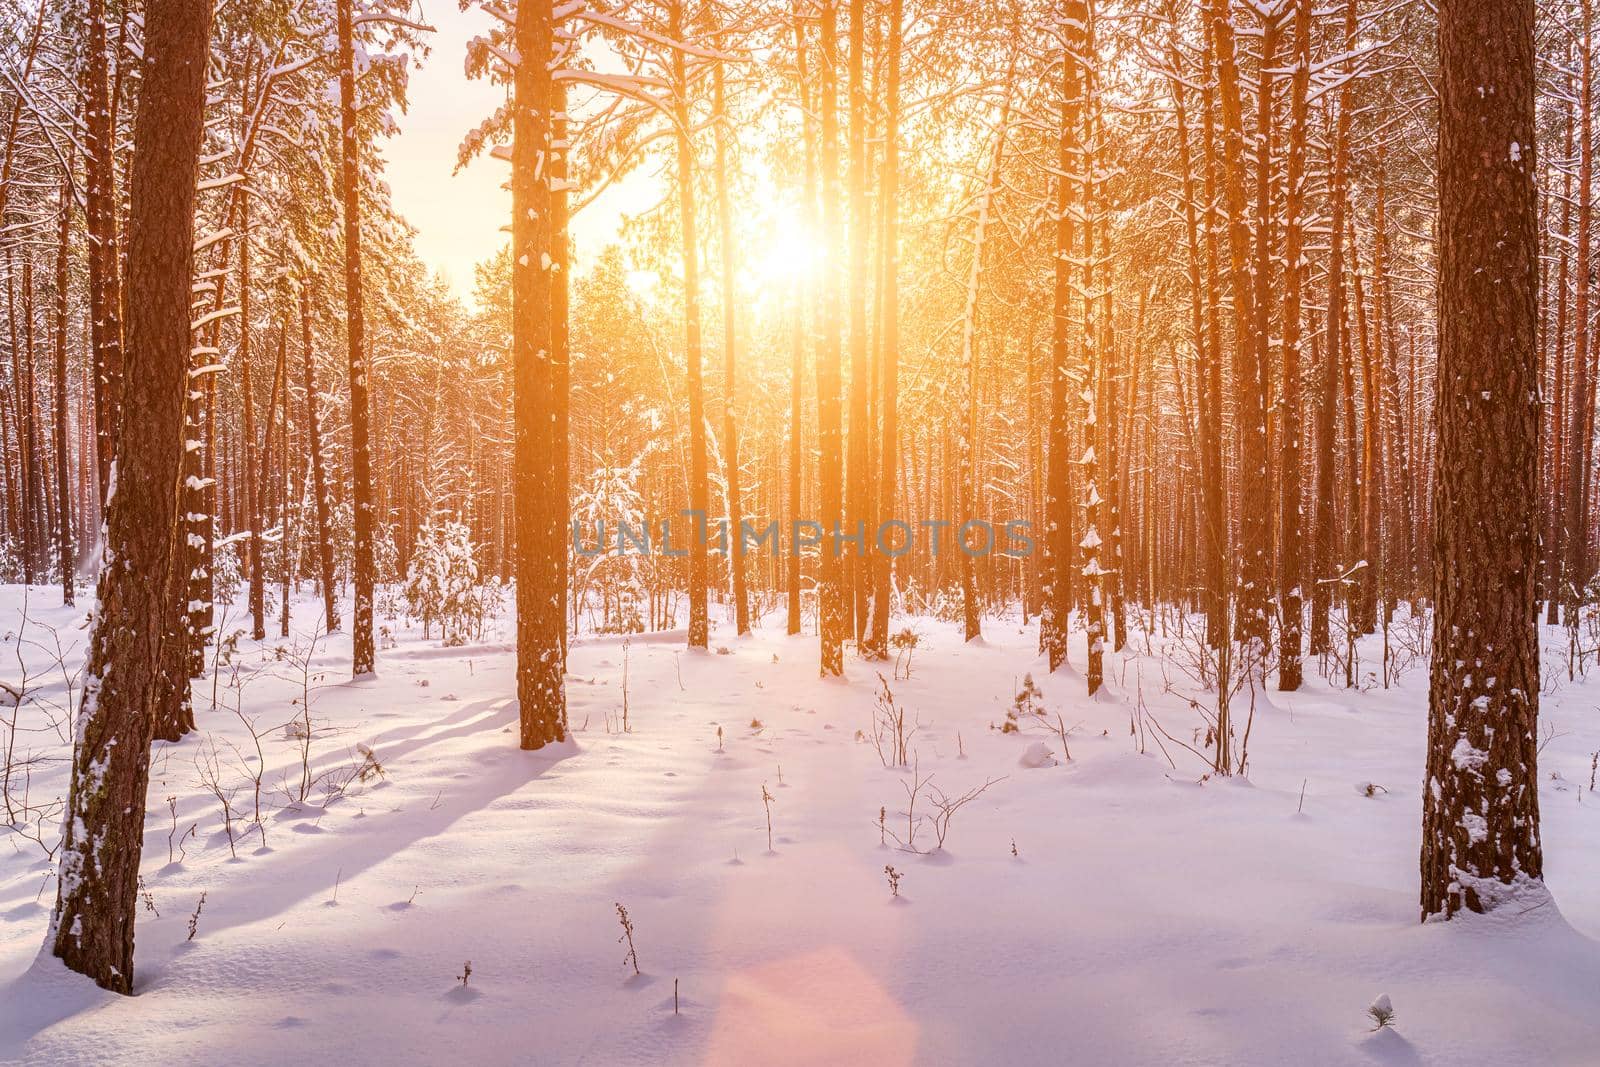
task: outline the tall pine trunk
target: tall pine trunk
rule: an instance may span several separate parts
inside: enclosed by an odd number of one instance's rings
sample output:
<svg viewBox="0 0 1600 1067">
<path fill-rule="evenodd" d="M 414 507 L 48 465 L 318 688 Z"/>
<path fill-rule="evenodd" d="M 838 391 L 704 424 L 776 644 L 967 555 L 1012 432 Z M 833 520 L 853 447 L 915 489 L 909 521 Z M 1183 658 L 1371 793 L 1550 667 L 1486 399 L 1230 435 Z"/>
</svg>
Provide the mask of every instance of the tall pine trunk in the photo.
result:
<svg viewBox="0 0 1600 1067">
<path fill-rule="evenodd" d="M 567 720 L 564 685 L 565 614 L 559 555 L 564 555 L 565 499 L 555 500 L 562 484 L 558 471 L 556 375 L 551 354 L 556 341 L 551 288 L 557 241 L 565 239 L 554 227 L 549 171 L 543 167 L 557 148 L 552 118 L 556 97 L 548 62 L 524 61 L 517 65 L 513 83 L 512 124 L 512 362 L 514 418 L 514 495 L 516 538 L 517 676 L 521 749 L 532 750 L 566 739 Z M 553 56 L 553 12 L 549 0 L 524 0 L 518 6 L 515 39 L 521 57 Z"/>
<path fill-rule="evenodd" d="M 127 391 L 123 399 L 129 429 L 119 442 L 117 474 L 108 497 L 107 536 L 83 691 L 59 864 L 59 888 L 48 940 L 51 953 L 104 988 L 125 994 L 131 992 L 139 864 L 143 840 L 153 705 L 161 660 L 162 628 L 150 624 L 162 617 L 176 530 L 184 403 L 191 344 L 190 314 L 195 188 L 204 107 L 206 64 L 211 21 L 211 0 L 148 0 L 145 9 L 144 86 L 135 126 L 127 265 L 130 299 Z"/>
<path fill-rule="evenodd" d="M 689 454 L 688 495 L 693 527 L 690 537 L 688 576 L 689 621 L 687 635 L 687 647 L 706 649 L 709 637 L 707 531 L 708 518 L 708 470 L 702 358 L 694 154 L 685 56 L 681 49 L 673 49 L 672 57 L 677 173 L 683 267 L 686 376 L 688 389 Z M 669 10 L 669 34 L 674 41 L 684 39 L 683 0 L 674 0 Z"/>
<path fill-rule="evenodd" d="M 1278 682 L 1280 691 L 1296 691 L 1302 683 L 1301 654 L 1304 568 L 1303 549 L 1301 377 L 1303 210 L 1306 134 L 1310 72 L 1311 0 L 1295 0 L 1284 217 L 1285 229 L 1280 479 L 1280 550 L 1279 573 L 1280 627 Z"/>
<path fill-rule="evenodd" d="M 843 646 L 849 624 L 849 606 L 839 539 L 844 493 L 841 360 L 838 283 L 830 271 L 840 258 L 840 212 L 838 178 L 837 73 L 838 69 L 837 0 L 823 0 L 820 13 L 819 99 L 821 143 L 819 156 L 821 171 L 820 191 L 824 255 L 817 282 L 822 286 L 821 325 L 816 374 L 818 391 L 820 519 L 823 530 L 819 590 L 820 671 L 825 677 L 843 674 Z"/>
<path fill-rule="evenodd" d="M 91 340 L 95 377 L 96 447 L 101 503 L 104 510 L 119 421 L 123 381 L 121 272 L 116 237 L 115 149 L 107 51 L 105 0 L 89 0 L 85 17 L 84 116 L 85 200 Z"/>
<path fill-rule="evenodd" d="M 1245 169 L 1246 165 L 1240 83 L 1229 0 L 1209 0 L 1222 120 L 1223 189 L 1228 219 L 1229 268 L 1235 325 L 1235 387 L 1237 394 L 1241 470 L 1250 473 L 1241 478 L 1239 597 L 1236 626 L 1239 637 L 1259 641 L 1267 636 L 1267 584 L 1270 525 L 1268 520 L 1267 455 L 1264 366 L 1267 337 L 1255 312 L 1255 292 L 1250 261 L 1250 223 L 1246 216 Z"/>
<path fill-rule="evenodd" d="M 68 352 L 68 305 L 71 189 L 71 174 L 64 176 L 59 198 L 59 208 L 55 296 L 54 435 L 57 499 L 57 552 L 64 606 L 75 604 L 75 546 L 73 532 L 73 512 L 69 487 L 68 409 L 67 374 Z"/>
<path fill-rule="evenodd" d="M 1490 910 L 1542 875 L 1537 768 L 1537 717 L 1540 682 L 1536 608 L 1538 525 L 1533 509 L 1507 503 L 1533 501 L 1538 485 L 1537 220 L 1536 214 L 1534 5 L 1532 0 L 1444 0 L 1439 4 L 1440 100 L 1439 178 L 1439 342 L 1435 419 L 1433 654 L 1430 663 L 1429 732 L 1421 859 L 1421 917 Z"/>
<path fill-rule="evenodd" d="M 303 376 L 306 399 L 306 432 L 311 460 L 320 586 L 324 603 L 324 630 L 329 633 L 336 632 L 340 627 L 335 578 L 334 555 L 330 527 L 330 501 L 324 467 L 314 364 L 313 338 L 308 286 L 303 280 L 299 287 L 298 299 L 303 357 Z"/>
<path fill-rule="evenodd" d="M 1073 602 L 1072 573 L 1076 557 L 1072 534 L 1071 466 L 1076 458 L 1071 454 L 1072 398 L 1069 394 L 1071 371 L 1072 252 L 1076 237 L 1071 179 L 1079 152 L 1079 127 L 1082 99 L 1078 53 L 1088 14 L 1083 0 L 1073 0 L 1066 6 L 1065 45 L 1060 54 L 1061 69 L 1057 100 L 1058 122 L 1052 212 L 1054 246 L 1051 348 L 1048 375 L 1049 404 L 1043 508 L 1045 553 L 1040 619 L 1040 648 L 1052 673 L 1066 661 L 1068 628 Z"/>
<path fill-rule="evenodd" d="M 352 676 L 360 677 L 372 673 L 376 667 L 373 604 L 375 577 L 374 552 L 374 495 L 369 438 L 369 389 L 363 301 L 359 143 L 352 29 L 352 0 L 337 0 L 341 134 L 341 184 L 345 249 L 345 275 L 353 510 L 353 573 L 354 603 Z"/>
<path fill-rule="evenodd" d="M 1332 599 L 1340 578 L 1341 549 L 1337 517 L 1336 446 L 1341 371 L 1345 364 L 1344 253 L 1346 177 L 1348 170 L 1348 134 L 1350 95 L 1347 81 L 1340 86 L 1331 148 L 1330 206 L 1330 250 L 1327 273 L 1328 281 L 1327 313 L 1324 320 L 1326 336 L 1316 399 L 1316 500 L 1311 621 L 1309 648 L 1312 655 L 1324 655 L 1332 650 L 1330 619 Z M 1348 50 L 1354 46 L 1356 0 L 1346 0 L 1344 47 Z"/>
<path fill-rule="evenodd" d="M 850 388 L 846 486 L 846 529 L 860 539 L 846 563 L 845 572 L 852 635 L 860 645 L 868 623 L 867 610 L 870 593 L 869 567 L 864 543 L 871 534 L 864 532 L 870 515 L 870 449 L 871 435 L 869 405 L 873 379 L 870 371 L 867 305 L 870 220 L 866 189 L 868 155 L 864 69 L 866 0 L 850 0 L 848 73 L 848 188 L 849 212 L 848 289 Z"/>
<path fill-rule="evenodd" d="M 889 32 L 885 61 L 887 66 L 884 107 L 883 150 L 880 179 L 881 289 L 879 300 L 880 447 L 878 489 L 875 506 L 871 608 L 865 653 L 872 658 L 884 658 L 888 655 L 890 611 L 894 562 L 877 541 L 896 516 L 896 468 L 898 463 L 899 259 L 898 202 L 899 163 L 898 159 L 900 70 L 903 41 L 903 0 L 889 0 Z"/>
<path fill-rule="evenodd" d="M 751 632 L 742 529 L 743 522 L 738 427 L 736 415 L 738 354 L 737 347 L 736 278 L 737 253 L 728 183 L 727 143 L 732 130 L 726 109 L 724 64 L 718 62 L 713 70 L 713 98 L 715 134 L 715 177 L 721 258 L 724 347 L 724 425 L 723 456 L 725 465 L 729 531 L 728 545 L 735 610 L 736 632 L 741 636 Z"/>
</svg>

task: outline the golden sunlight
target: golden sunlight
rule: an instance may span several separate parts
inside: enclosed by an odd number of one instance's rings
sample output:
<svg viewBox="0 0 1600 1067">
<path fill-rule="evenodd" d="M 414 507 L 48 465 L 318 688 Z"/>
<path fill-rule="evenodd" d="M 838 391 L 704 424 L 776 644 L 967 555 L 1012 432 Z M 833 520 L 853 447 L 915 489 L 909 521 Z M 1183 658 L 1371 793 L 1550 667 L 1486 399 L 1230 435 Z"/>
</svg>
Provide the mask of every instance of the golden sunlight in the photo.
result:
<svg viewBox="0 0 1600 1067">
<path fill-rule="evenodd" d="M 740 279 L 743 288 L 764 291 L 779 286 L 810 281 L 814 277 L 823 259 L 821 243 L 800 217 L 794 206 L 784 205 L 777 208 L 763 233 L 748 238 L 744 253 L 749 264 Z"/>
</svg>

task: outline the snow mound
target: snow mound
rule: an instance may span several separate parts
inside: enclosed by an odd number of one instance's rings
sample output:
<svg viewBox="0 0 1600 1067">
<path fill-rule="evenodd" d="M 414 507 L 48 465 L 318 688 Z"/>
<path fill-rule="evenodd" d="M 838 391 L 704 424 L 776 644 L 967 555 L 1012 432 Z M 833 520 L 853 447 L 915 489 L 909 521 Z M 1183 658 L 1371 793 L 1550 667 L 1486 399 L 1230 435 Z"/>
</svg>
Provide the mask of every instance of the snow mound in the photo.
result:
<svg viewBox="0 0 1600 1067">
<path fill-rule="evenodd" d="M 1025 749 L 1019 758 L 1018 763 L 1021 767 L 1032 769 L 1055 766 L 1058 762 L 1051 751 L 1045 743 L 1036 740 L 1030 743 Z"/>
</svg>

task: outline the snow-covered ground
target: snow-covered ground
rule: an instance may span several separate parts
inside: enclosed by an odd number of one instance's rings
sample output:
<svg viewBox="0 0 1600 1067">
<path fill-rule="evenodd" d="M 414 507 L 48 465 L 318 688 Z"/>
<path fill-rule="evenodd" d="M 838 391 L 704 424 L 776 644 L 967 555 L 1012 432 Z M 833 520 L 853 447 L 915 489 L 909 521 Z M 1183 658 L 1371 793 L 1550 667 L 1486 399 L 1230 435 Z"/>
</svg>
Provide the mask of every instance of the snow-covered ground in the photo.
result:
<svg viewBox="0 0 1600 1067">
<path fill-rule="evenodd" d="M 349 638 L 242 640 L 233 658 L 197 687 L 200 735 L 154 749 L 134 998 L 106 995 L 50 962 L 35 964 L 56 886 L 41 844 L 0 829 L 0 1062 L 393 1063 L 1597 1063 L 1600 1048 L 1600 792 L 1591 792 L 1591 754 L 1600 749 L 1600 693 L 1549 665 L 1540 774 L 1547 878 L 1557 906 L 1448 924 L 1418 924 L 1417 875 L 1427 672 L 1418 664 L 1391 689 L 1333 690 L 1314 674 L 1302 693 L 1257 695 L 1246 778 L 1217 779 L 1184 747 L 1203 720 L 1184 694 L 1203 696 L 1174 662 L 1147 655 L 1108 656 L 1109 691 L 1092 703 L 1077 672 L 1042 675 L 1033 627 L 990 618 L 983 642 L 963 646 L 953 626 L 922 618 L 910 676 L 889 684 L 917 731 L 907 744 L 926 786 L 916 800 L 916 855 L 879 829 L 905 837 L 912 769 L 885 768 L 871 739 L 878 666 L 849 658 L 846 681 L 819 681 L 815 637 L 784 637 L 780 621 L 740 640 L 722 623 L 709 654 L 684 652 L 681 634 L 576 640 L 570 656 L 571 743 L 536 754 L 516 749 L 510 619 L 498 619 L 487 643 L 448 649 L 393 620 L 375 680 L 348 681 Z M 84 614 L 35 589 L 25 631 L 20 589 L 0 590 L 0 679 L 15 687 L 27 661 L 39 703 L 22 708 L 13 757 L 12 804 L 47 805 L 65 789 L 63 709 L 85 645 Z M 1029 671 L 1069 732 L 1071 760 L 1037 715 L 1019 734 L 999 729 Z M 943 849 L 935 849 L 936 794 L 954 798 L 996 780 L 950 819 Z M 265 753 L 259 826 L 249 720 Z M 1394 1026 L 1375 1033 L 1366 1009 L 1387 993 Z M 617 904 L 627 908 L 640 974 L 626 958 Z M 299 632 L 318 615 L 309 599 L 297 604 Z M 232 849 L 221 804 L 207 781 L 230 797 Z"/>
</svg>

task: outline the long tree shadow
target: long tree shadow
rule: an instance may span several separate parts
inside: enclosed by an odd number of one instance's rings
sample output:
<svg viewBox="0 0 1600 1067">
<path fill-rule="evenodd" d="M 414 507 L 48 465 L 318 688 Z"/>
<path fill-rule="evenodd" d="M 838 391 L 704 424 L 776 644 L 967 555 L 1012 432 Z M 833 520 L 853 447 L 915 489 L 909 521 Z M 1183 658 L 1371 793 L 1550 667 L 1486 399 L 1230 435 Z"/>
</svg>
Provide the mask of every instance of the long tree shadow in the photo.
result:
<svg viewBox="0 0 1600 1067">
<path fill-rule="evenodd" d="M 207 898 L 201 923 L 208 938 L 238 927 L 272 919 L 307 901 L 327 897 L 338 881 L 352 881 L 368 869 L 426 839 L 447 833 L 456 823 L 539 780 L 580 750 L 572 740 L 534 752 L 517 751 L 501 727 L 516 720 L 519 705 L 514 700 L 481 702 L 476 710 L 463 708 L 462 722 L 444 734 L 455 737 L 481 733 L 489 746 L 506 746 L 506 757 L 494 762 L 473 760 L 470 775 L 449 779 L 439 794 L 377 817 L 396 821 L 381 833 L 319 835 L 271 857 L 242 892 L 241 878 L 224 880 Z M 0 1048 L 18 1049 L 44 1031 L 78 1013 L 121 1001 L 66 971 L 56 959 L 43 952 L 26 972 L 0 989 Z M 178 923 L 152 924 L 139 941 L 135 996 L 163 981 L 171 968 L 180 967 L 186 927 Z M 432 734 L 407 751 L 414 752 L 445 737 Z M 499 709 L 487 719 L 476 714 L 496 702 Z M 146 854 L 156 855 L 152 840 Z"/>
</svg>

